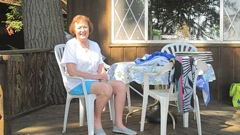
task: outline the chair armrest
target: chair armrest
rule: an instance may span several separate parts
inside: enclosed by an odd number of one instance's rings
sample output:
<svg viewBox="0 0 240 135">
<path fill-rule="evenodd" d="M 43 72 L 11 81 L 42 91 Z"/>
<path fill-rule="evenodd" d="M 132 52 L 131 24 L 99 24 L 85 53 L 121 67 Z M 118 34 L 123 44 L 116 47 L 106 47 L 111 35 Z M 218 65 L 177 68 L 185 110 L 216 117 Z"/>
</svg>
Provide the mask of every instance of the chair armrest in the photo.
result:
<svg viewBox="0 0 240 135">
<path fill-rule="evenodd" d="M 159 74 L 157 73 L 145 73 L 144 76 L 149 76 L 147 77 L 153 76 L 157 76 Z"/>
<path fill-rule="evenodd" d="M 84 82 L 85 82 L 84 78 L 76 76 L 71 76 L 67 75 L 66 77 L 68 78 L 79 79 Z"/>
<path fill-rule="evenodd" d="M 169 63 L 165 65 L 156 73 L 145 73 L 144 76 L 160 76 L 172 70 L 173 65 L 172 61 L 171 63 Z"/>
<path fill-rule="evenodd" d="M 77 76 L 69 76 L 68 74 L 64 73 L 64 75 L 66 78 L 73 79 L 79 79 L 80 82 L 82 82 L 83 91 L 85 98 L 88 94 L 86 89 L 85 80 L 85 79 L 81 77 Z"/>
</svg>

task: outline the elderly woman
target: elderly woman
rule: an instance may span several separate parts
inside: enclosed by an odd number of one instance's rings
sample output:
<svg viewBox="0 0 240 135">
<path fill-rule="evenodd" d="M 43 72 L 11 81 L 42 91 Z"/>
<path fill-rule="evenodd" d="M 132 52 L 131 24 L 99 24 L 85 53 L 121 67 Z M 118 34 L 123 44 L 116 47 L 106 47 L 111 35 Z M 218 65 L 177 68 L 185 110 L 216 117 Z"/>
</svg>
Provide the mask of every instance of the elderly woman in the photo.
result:
<svg viewBox="0 0 240 135">
<path fill-rule="evenodd" d="M 121 133 L 129 135 L 133 135 L 138 134 L 132 130 L 125 127 L 122 122 L 123 112 L 126 96 L 126 86 L 123 82 L 115 80 L 107 80 L 107 75 L 104 68 L 104 64 L 102 58 L 101 50 L 98 44 L 93 41 L 88 39 L 89 35 L 93 32 L 93 25 L 88 17 L 81 15 L 76 15 L 73 19 L 70 25 L 69 30 L 70 34 L 75 38 L 70 39 L 66 44 L 65 49 L 61 63 L 67 67 L 67 71 L 70 76 L 79 76 L 85 79 L 86 81 L 87 92 L 98 95 L 97 96 L 95 109 L 94 116 L 94 131 L 95 135 L 106 135 L 106 134 L 102 127 L 101 119 L 102 111 L 105 106 L 112 95 L 114 95 L 115 111 L 115 125 L 113 125 L 113 132 Z M 70 88 L 69 94 L 83 94 L 83 91 L 80 82 L 69 82 L 65 84 Z"/>
</svg>

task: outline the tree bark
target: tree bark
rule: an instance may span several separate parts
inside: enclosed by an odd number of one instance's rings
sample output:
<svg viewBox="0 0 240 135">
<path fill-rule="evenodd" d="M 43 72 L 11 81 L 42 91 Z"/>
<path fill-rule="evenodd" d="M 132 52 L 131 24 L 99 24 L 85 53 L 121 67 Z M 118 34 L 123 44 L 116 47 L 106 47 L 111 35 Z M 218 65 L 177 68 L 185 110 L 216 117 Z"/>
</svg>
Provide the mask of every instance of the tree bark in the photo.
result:
<svg viewBox="0 0 240 135">
<path fill-rule="evenodd" d="M 61 5 L 61 0 L 22 0 L 22 5 L 23 25 L 24 35 L 25 49 L 36 48 L 54 48 L 55 45 L 62 43 L 66 43 L 65 35 L 64 30 L 64 24 Z M 53 53 L 49 53 L 48 62 L 47 66 L 45 64 L 46 69 L 44 73 L 47 77 L 46 78 L 46 88 L 47 94 L 45 98 L 51 104 L 59 104 L 64 103 L 66 92 L 64 87 L 62 83 L 62 80 L 56 60 Z"/>
<path fill-rule="evenodd" d="M 23 20 L 24 35 L 25 47 L 26 49 L 33 48 L 53 48 L 56 44 L 61 43 L 65 43 L 64 32 L 64 24 L 63 17 L 61 9 L 61 1 L 57 0 L 23 0 L 22 6 Z"/>
</svg>

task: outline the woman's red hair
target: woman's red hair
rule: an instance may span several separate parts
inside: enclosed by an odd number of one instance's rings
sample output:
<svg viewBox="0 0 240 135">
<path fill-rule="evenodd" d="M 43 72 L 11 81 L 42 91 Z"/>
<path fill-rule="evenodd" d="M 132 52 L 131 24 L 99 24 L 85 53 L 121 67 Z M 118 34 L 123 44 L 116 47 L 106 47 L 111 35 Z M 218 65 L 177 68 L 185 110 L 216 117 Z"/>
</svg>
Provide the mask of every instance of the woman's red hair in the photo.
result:
<svg viewBox="0 0 240 135">
<path fill-rule="evenodd" d="M 74 37 L 76 37 L 75 28 L 75 23 L 77 22 L 78 23 L 82 21 L 88 22 L 87 23 L 89 27 L 89 33 L 90 35 L 93 31 L 93 25 L 90 19 L 87 17 L 83 15 L 76 15 L 73 19 L 69 27 L 69 33 Z"/>
</svg>

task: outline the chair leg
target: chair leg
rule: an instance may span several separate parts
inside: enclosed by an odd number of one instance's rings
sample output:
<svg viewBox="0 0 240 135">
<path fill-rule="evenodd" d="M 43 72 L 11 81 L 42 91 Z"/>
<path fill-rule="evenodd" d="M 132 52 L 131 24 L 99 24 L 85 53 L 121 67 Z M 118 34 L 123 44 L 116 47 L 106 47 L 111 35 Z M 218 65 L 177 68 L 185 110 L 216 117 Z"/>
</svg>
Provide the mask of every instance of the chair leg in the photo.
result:
<svg viewBox="0 0 240 135">
<path fill-rule="evenodd" d="M 109 102 L 109 106 L 110 118 L 112 121 L 114 126 L 115 122 L 115 114 L 114 101 L 114 96 L 112 96 L 108 102 Z"/>
<path fill-rule="evenodd" d="M 111 105 L 111 100 L 110 102 L 111 98 L 108 102 L 109 107 L 110 119 L 111 120 L 113 120 L 112 116 Z M 106 106 L 105 108 L 104 106 L 104 112 L 105 110 Z"/>
<path fill-rule="evenodd" d="M 189 127 L 189 122 L 188 124 L 189 118 L 189 112 L 185 112 L 184 114 L 183 112 L 183 127 L 187 127 L 185 128 Z"/>
<path fill-rule="evenodd" d="M 140 130 L 141 132 L 144 131 L 144 127 L 146 114 L 148 101 L 148 96 L 149 95 L 145 94 L 143 96 L 142 110 L 141 119 L 140 126 Z"/>
<path fill-rule="evenodd" d="M 83 126 L 84 125 L 85 111 L 85 106 L 84 101 L 85 103 L 84 99 L 79 98 L 79 122 L 80 126 Z"/>
<path fill-rule="evenodd" d="M 132 112 L 133 111 L 131 107 L 131 103 L 130 90 L 129 84 L 127 84 L 127 96 L 128 108 L 129 112 Z"/>
<path fill-rule="evenodd" d="M 169 104 L 169 97 L 165 97 L 167 98 L 160 98 L 160 102 L 161 112 L 160 111 L 161 115 L 160 113 L 161 118 L 161 122 L 160 129 L 161 130 L 160 133 L 162 135 L 166 135 L 167 131 L 167 119 Z"/>
<path fill-rule="evenodd" d="M 94 135 L 94 103 L 95 99 L 94 101 L 91 96 L 86 97 L 89 99 L 87 99 L 85 98 L 87 112 L 87 116 L 88 130 L 88 135 Z"/>
<path fill-rule="evenodd" d="M 107 111 L 106 110 L 106 105 L 103 109 L 103 112 Z"/>
<path fill-rule="evenodd" d="M 194 120 L 196 120 L 196 108 L 194 104 L 193 115 Z"/>
<path fill-rule="evenodd" d="M 196 112 L 196 118 L 198 131 L 198 135 L 202 135 L 201 122 L 200 110 L 198 98 L 196 95 L 194 103 Z"/>
<path fill-rule="evenodd" d="M 67 122 L 69 110 L 70 104 L 72 98 L 67 97 L 66 100 L 65 110 L 64 117 L 63 129 L 62 133 L 65 133 L 66 131 Z"/>
</svg>

